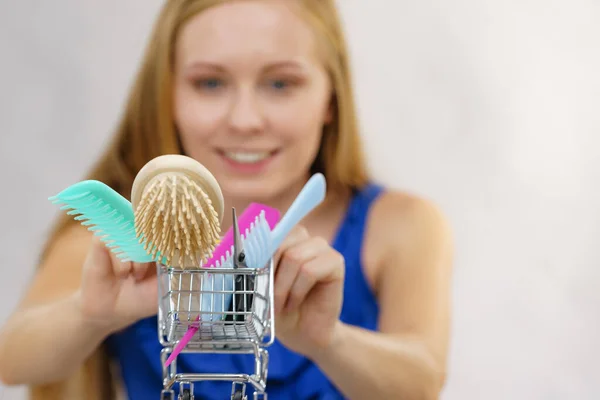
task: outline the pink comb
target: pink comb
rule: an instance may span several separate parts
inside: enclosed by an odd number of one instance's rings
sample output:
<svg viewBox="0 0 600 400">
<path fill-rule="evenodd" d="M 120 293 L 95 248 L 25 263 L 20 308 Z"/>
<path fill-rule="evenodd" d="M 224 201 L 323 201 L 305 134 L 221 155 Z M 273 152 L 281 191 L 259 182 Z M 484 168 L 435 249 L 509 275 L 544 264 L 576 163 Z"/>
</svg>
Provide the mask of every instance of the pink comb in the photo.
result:
<svg viewBox="0 0 600 400">
<path fill-rule="evenodd" d="M 238 222 L 240 233 L 244 233 L 246 229 L 250 229 L 251 225 L 263 210 L 265 213 L 265 218 L 272 230 L 278 222 L 280 218 L 280 213 L 277 209 L 258 203 L 251 203 L 238 218 Z M 227 252 L 231 250 L 234 243 L 233 238 L 233 230 L 231 226 L 222 240 L 215 249 L 212 255 L 207 261 L 204 268 L 209 268 L 214 267 L 216 262 L 227 256 Z"/>
<path fill-rule="evenodd" d="M 280 213 L 277 209 L 258 203 L 251 203 L 238 218 L 238 225 L 241 233 L 251 229 L 251 224 L 255 222 L 260 213 L 264 211 L 266 220 L 271 230 L 274 229 L 280 218 Z M 230 252 L 234 244 L 233 237 L 233 227 L 230 227 L 226 233 L 222 241 L 218 244 L 210 258 L 208 259 L 203 268 L 213 268 L 218 261 L 227 257 L 227 253 Z M 199 323 L 194 323 L 186 332 L 166 361 L 164 366 L 169 366 L 192 338 L 199 328 Z M 199 321 L 199 316 L 196 321 Z"/>
</svg>

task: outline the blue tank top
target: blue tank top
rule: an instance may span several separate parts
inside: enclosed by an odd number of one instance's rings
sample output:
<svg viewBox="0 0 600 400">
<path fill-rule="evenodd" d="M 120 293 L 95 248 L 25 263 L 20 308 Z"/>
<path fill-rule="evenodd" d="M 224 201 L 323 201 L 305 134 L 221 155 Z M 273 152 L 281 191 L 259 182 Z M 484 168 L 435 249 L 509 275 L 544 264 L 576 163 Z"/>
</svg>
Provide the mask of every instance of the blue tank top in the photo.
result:
<svg viewBox="0 0 600 400">
<path fill-rule="evenodd" d="M 382 191 L 382 187 L 371 184 L 354 194 L 332 244 L 334 248 L 344 256 L 346 268 L 343 305 L 340 319 L 345 323 L 376 331 L 379 311 L 376 299 L 365 278 L 361 258 L 364 231 L 371 204 Z M 110 355 L 118 361 L 122 378 L 129 400 L 159 399 L 162 388 L 162 368 L 160 360 L 161 345 L 158 340 L 157 325 L 157 316 L 142 320 L 107 338 L 107 345 Z M 342 395 L 317 366 L 304 357 L 285 348 L 279 341 L 275 341 L 267 350 L 269 354 L 267 389 L 268 398 L 279 399 L 318 400 L 344 399 Z M 180 354 L 177 360 L 177 372 L 198 373 L 254 373 L 254 355 Z M 231 393 L 231 382 L 202 381 L 194 384 L 195 399 L 228 399 Z M 248 398 L 252 398 L 253 388 L 249 384 L 246 391 Z M 174 387 L 177 394 L 178 385 Z"/>
</svg>

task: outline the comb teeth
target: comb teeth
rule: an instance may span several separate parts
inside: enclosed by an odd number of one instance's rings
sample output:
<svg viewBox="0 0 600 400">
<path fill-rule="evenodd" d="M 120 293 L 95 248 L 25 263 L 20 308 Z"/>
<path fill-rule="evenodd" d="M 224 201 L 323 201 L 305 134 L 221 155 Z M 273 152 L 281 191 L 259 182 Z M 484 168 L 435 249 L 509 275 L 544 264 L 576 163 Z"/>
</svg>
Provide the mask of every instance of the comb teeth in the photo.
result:
<svg viewBox="0 0 600 400">
<path fill-rule="evenodd" d="M 271 230 L 263 212 L 261 212 L 256 222 L 252 224 L 246 236 L 246 241 L 244 244 L 249 259 L 247 264 L 249 268 L 260 268 L 264 267 L 269 259 L 272 255 L 270 249 L 270 240 Z"/>
<path fill-rule="evenodd" d="M 246 257 L 246 263 L 249 268 L 262 268 L 271 256 L 270 251 L 270 236 L 271 230 L 265 216 L 265 212 L 261 211 L 260 213 L 245 231 L 240 234 L 243 244 Z M 233 268 L 233 255 L 234 247 L 232 245 L 221 258 L 212 265 L 208 266 L 209 268 L 213 267 L 220 268 Z"/>
<path fill-rule="evenodd" d="M 96 236 L 120 259 L 126 261 L 148 262 L 153 261 L 143 250 L 136 237 L 132 211 L 127 209 L 127 201 L 107 186 L 97 181 L 84 181 L 73 185 L 57 195 L 48 199 L 54 204 L 61 205 L 60 210 L 66 210 L 66 214 L 72 216 Z M 88 187 L 92 190 L 84 190 Z M 125 215 L 129 211 L 131 215 Z"/>
</svg>

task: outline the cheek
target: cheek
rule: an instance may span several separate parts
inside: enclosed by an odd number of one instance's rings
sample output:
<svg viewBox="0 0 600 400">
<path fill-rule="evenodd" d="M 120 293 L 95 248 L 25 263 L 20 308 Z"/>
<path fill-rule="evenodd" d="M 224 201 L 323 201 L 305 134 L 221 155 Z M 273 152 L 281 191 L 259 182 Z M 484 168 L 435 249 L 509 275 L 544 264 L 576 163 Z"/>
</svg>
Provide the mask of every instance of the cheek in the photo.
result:
<svg viewBox="0 0 600 400">
<path fill-rule="evenodd" d="M 327 100 L 315 101 L 315 96 L 311 96 L 304 99 L 299 99 L 284 109 L 283 107 L 273 114 L 273 120 L 279 128 L 274 127 L 289 144 L 289 152 L 296 157 L 311 157 L 315 155 L 320 144 L 327 107 Z"/>
<path fill-rule="evenodd" d="M 208 139 L 213 137 L 222 120 L 223 108 L 216 102 L 209 102 L 203 101 L 189 89 L 182 88 L 175 91 L 174 98 L 174 112 L 175 122 L 183 142 L 192 145 L 197 142 L 204 142 Z"/>
</svg>

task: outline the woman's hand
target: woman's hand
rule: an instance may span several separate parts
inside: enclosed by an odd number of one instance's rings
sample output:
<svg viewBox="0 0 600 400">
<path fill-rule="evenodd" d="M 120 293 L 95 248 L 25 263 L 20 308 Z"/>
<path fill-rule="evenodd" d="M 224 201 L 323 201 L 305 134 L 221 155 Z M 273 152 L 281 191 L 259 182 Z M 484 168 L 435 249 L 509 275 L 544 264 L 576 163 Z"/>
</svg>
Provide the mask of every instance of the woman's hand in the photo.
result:
<svg viewBox="0 0 600 400">
<path fill-rule="evenodd" d="M 157 280 L 154 264 L 148 263 L 141 264 L 121 261 L 97 237 L 93 237 L 83 268 L 82 281 L 78 296 L 83 318 L 101 329 L 113 332 L 123 328 L 141 319 L 155 314 L 157 309 Z"/>
<path fill-rule="evenodd" d="M 286 347 L 310 358 L 330 345 L 338 332 L 340 311 L 342 306 L 345 266 L 343 256 L 331 247 L 324 238 L 310 236 L 305 228 L 298 226 L 288 236 L 282 244 L 274 258 L 275 266 L 274 296 L 276 319 L 276 336 Z"/>
</svg>

